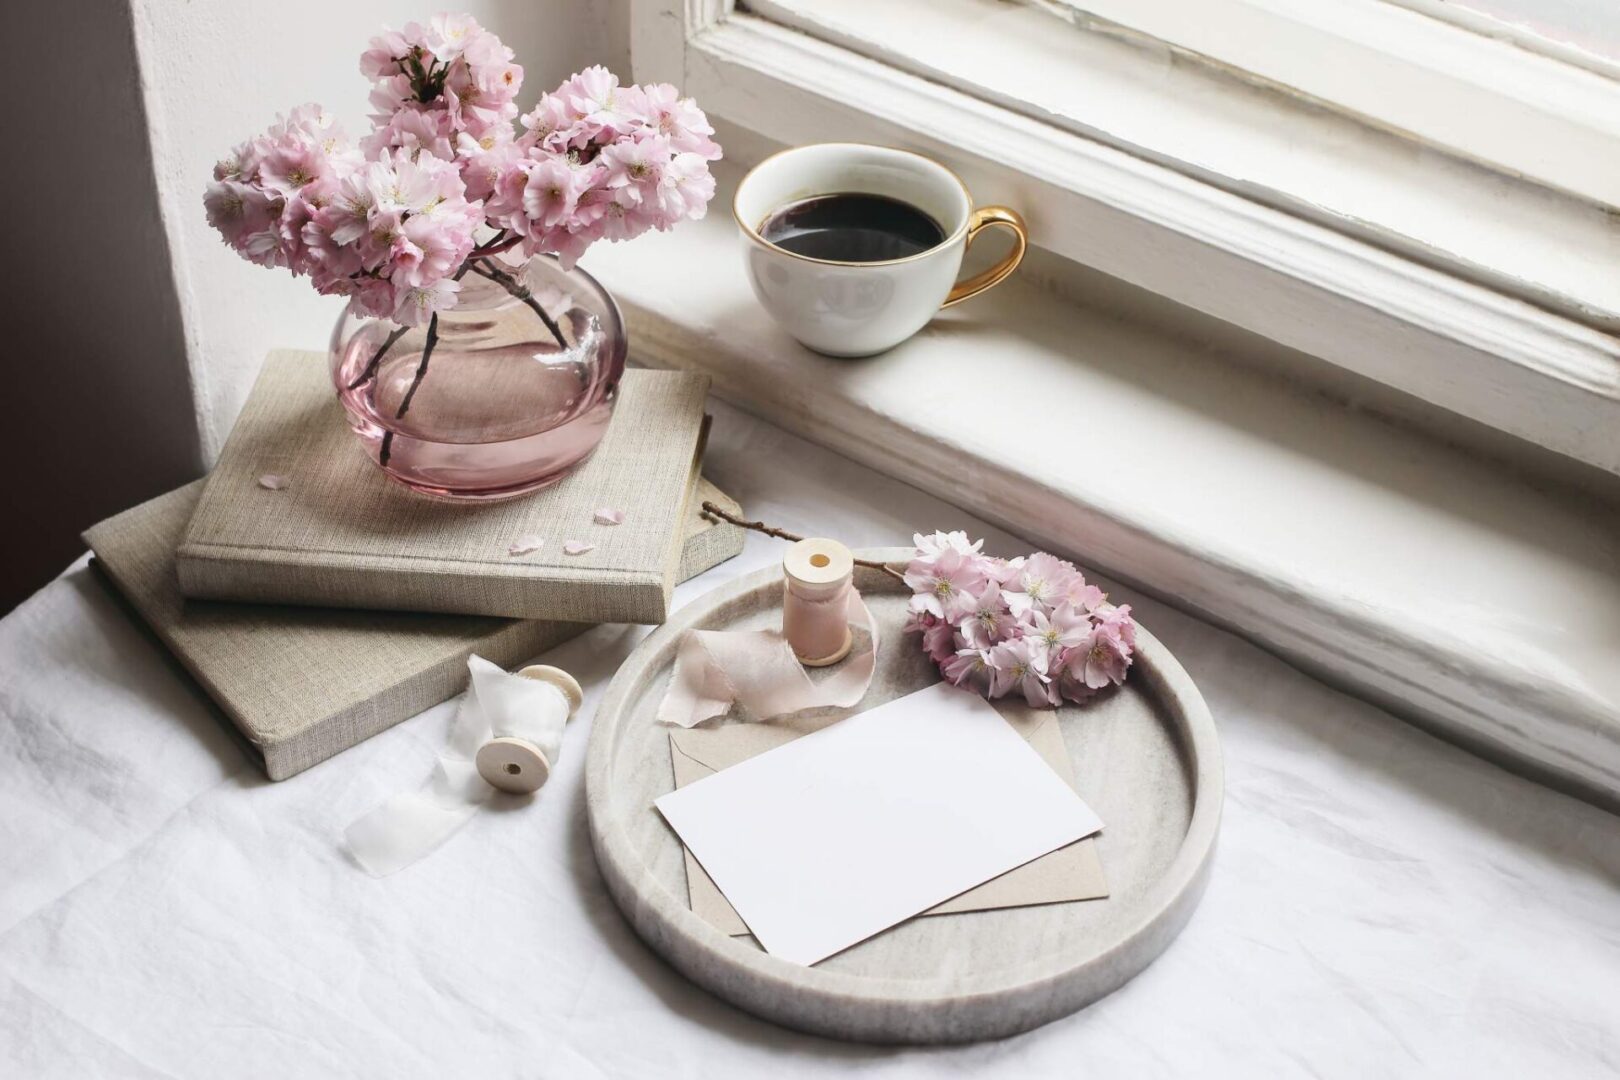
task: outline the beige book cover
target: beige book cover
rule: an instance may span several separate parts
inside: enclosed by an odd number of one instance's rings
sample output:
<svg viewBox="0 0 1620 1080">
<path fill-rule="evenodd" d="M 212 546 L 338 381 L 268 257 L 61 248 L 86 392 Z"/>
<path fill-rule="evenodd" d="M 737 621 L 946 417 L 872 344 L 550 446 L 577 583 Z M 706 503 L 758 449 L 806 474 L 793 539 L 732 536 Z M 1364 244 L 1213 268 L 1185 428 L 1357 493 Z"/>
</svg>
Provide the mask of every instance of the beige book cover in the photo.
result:
<svg viewBox="0 0 1620 1080">
<path fill-rule="evenodd" d="M 184 600 L 175 579 L 175 550 L 202 493 L 204 481 L 198 481 L 99 523 L 84 534 L 98 567 L 240 731 L 272 780 L 283 780 L 465 689 L 467 656 L 473 652 L 510 668 L 590 628 L 586 623 L 402 612 L 364 611 Z M 684 556 L 677 575 L 684 580 L 740 552 L 743 530 L 703 518 L 698 506 L 710 499 L 735 513 L 737 504 L 700 479 L 684 524 Z"/>
<path fill-rule="evenodd" d="M 424 497 L 388 480 L 358 447 L 330 382 L 324 353 L 281 351 L 271 353 L 210 477 L 178 551 L 178 581 L 190 598 L 602 622 L 660 623 L 665 619 L 681 556 L 683 523 L 701 452 L 707 377 L 687 373 L 641 370 L 625 372 L 613 419 L 595 454 L 574 474 L 543 492 L 501 502 L 468 504 Z M 598 507 L 624 510 L 623 524 L 608 527 L 592 522 Z M 512 556 L 513 542 L 528 535 L 544 540 L 540 550 Z M 266 473 L 287 478 L 286 487 L 272 491 L 258 484 Z M 595 545 L 583 555 L 565 554 L 569 539 Z"/>
</svg>

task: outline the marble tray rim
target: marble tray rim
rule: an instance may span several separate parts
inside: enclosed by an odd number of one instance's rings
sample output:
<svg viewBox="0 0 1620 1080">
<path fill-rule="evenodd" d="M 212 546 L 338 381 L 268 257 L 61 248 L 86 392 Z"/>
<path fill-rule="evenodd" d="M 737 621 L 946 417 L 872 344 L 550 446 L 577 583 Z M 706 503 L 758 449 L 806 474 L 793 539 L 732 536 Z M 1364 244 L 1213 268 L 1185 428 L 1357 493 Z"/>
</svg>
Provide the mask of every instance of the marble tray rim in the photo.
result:
<svg viewBox="0 0 1620 1080">
<path fill-rule="evenodd" d="M 1225 780 L 1219 740 L 1207 705 L 1178 660 L 1143 627 L 1131 678 L 1148 681 L 1159 698 L 1170 703 L 1191 761 L 1193 808 L 1179 851 L 1152 888 L 1137 903 L 1143 914 L 1130 929 L 1101 948 L 1082 945 L 1061 952 L 1039 968 L 1025 967 L 987 977 L 945 994 L 927 980 L 859 975 L 793 964 L 725 936 L 692 913 L 684 896 L 675 896 L 643 865 L 608 792 L 615 740 L 630 703 L 647 687 L 686 628 L 706 625 L 723 610 L 780 581 L 780 567 L 770 566 L 722 585 L 680 609 L 632 652 L 611 682 L 593 721 L 586 762 L 587 810 L 592 848 L 610 894 L 639 937 L 692 981 L 751 1013 L 812 1033 L 870 1042 L 958 1042 L 997 1037 L 1029 1029 L 1071 1012 L 1113 991 L 1140 972 L 1174 939 L 1195 908 L 1206 883 L 1219 827 Z M 901 587 L 879 572 L 857 568 L 857 585 L 864 591 L 898 591 Z M 908 558 L 909 548 L 880 548 L 858 551 L 858 556 L 896 564 Z"/>
</svg>

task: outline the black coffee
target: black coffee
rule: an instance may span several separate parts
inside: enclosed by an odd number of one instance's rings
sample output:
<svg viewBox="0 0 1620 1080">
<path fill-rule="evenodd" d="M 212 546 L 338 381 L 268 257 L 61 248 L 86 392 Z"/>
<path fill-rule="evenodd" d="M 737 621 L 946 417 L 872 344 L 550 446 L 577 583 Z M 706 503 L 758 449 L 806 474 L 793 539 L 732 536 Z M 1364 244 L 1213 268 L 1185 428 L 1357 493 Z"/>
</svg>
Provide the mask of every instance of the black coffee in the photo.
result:
<svg viewBox="0 0 1620 1080">
<path fill-rule="evenodd" d="M 760 226 L 760 233 L 767 241 L 790 252 L 812 258 L 843 262 L 875 262 L 908 257 L 931 249 L 945 240 L 944 230 L 932 217 L 908 203 L 884 196 L 860 193 L 839 193 L 809 198 L 785 205 L 769 215 Z"/>
</svg>

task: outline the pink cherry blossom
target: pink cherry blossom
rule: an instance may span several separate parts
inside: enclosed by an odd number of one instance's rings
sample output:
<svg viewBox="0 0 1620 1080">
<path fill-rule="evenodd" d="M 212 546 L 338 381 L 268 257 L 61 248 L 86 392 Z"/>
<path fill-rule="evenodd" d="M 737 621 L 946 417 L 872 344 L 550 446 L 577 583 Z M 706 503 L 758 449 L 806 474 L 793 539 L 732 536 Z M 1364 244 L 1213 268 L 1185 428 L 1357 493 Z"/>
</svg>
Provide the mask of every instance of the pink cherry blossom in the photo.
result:
<svg viewBox="0 0 1620 1080">
<path fill-rule="evenodd" d="M 1076 680 L 1093 689 L 1123 682 L 1134 651 L 1135 627 L 1128 605 L 1117 607 L 1109 605 L 1107 610 L 1099 615 L 1090 634 L 1073 648 L 1065 659 L 1065 667 Z"/>
<path fill-rule="evenodd" d="M 1026 639 L 1015 639 L 997 644 L 987 652 L 986 659 L 991 671 L 990 696 L 995 697 L 1003 696 L 1016 689 L 1023 694 L 1027 703 L 1034 707 L 1055 704 L 1049 678 L 1039 665 L 1037 656 L 1038 648 Z"/>
<path fill-rule="evenodd" d="M 226 242 L 237 247 L 244 236 L 270 228 L 279 218 L 279 208 L 270 194 L 261 187 L 232 179 L 212 183 L 204 194 L 204 204 L 209 224 L 218 231 Z"/>
<path fill-rule="evenodd" d="M 514 52 L 467 14 L 434 15 L 427 25 L 409 24 L 402 33 L 386 32 L 374 40 L 361 59 L 361 72 L 372 79 L 373 131 L 362 144 L 369 154 L 377 155 L 397 148 L 453 161 L 461 134 L 480 140 L 492 133 L 502 142 L 518 112 L 515 99 L 522 85 L 523 69 L 513 62 Z"/>
<path fill-rule="evenodd" d="M 722 156 L 703 111 L 671 86 L 625 86 L 603 66 L 586 68 L 540 98 L 517 127 L 523 72 L 511 49 L 469 15 L 448 13 L 375 35 L 359 59 L 360 72 L 370 81 L 371 129 L 358 148 L 351 146 L 329 113 L 312 104 L 296 107 L 260 135 L 243 141 L 215 164 L 203 200 L 207 218 L 225 243 L 245 259 L 307 276 L 319 293 L 349 297 L 359 313 L 416 325 L 456 303 L 462 273 L 483 235 L 486 248 L 502 250 L 517 242 L 513 257 L 550 254 L 568 268 L 597 241 L 624 240 L 703 216 L 715 190 L 708 164 Z"/>
<path fill-rule="evenodd" d="M 1057 688 L 1060 698 L 1069 702 L 1082 703 L 1089 701 L 1097 695 L 1098 691 L 1088 686 L 1081 680 L 1075 677 L 1066 666 L 1059 670 L 1054 684 Z"/>
<path fill-rule="evenodd" d="M 992 673 L 985 650 L 970 648 L 959 651 L 942 665 L 941 671 L 945 678 L 956 686 L 973 688 L 982 693 L 989 693 Z"/>
<path fill-rule="evenodd" d="M 1068 650 L 1088 640 L 1092 631 L 1092 620 L 1082 611 L 1078 611 L 1066 603 L 1049 613 L 1040 607 L 1027 612 L 1025 639 L 1033 643 L 1035 660 L 1043 672 L 1056 668 L 1060 657 Z"/>
<path fill-rule="evenodd" d="M 508 55 L 507 59 L 501 59 L 486 48 L 475 49 L 475 55 L 483 57 L 482 62 L 469 61 L 453 66 L 446 80 L 444 92 L 448 112 L 458 130 L 479 133 L 504 123 L 510 131 L 510 123 L 519 114 L 514 99 L 522 83 L 523 72 L 521 67 L 509 62 L 510 50 L 504 50 Z"/>
<path fill-rule="evenodd" d="M 719 146 L 712 141 L 714 130 L 704 114 L 690 98 L 681 98 L 677 88 L 669 84 L 655 84 L 644 88 L 645 102 L 649 125 L 670 140 L 671 146 L 676 153 L 690 152 L 710 161 L 719 156 Z"/>
<path fill-rule="evenodd" d="M 371 39 L 370 47 L 361 54 L 360 71 L 367 79 L 376 80 L 402 73 L 401 59 L 409 54 L 413 46 L 422 43 L 409 41 L 403 33 L 386 29 L 382 34 Z"/>
<path fill-rule="evenodd" d="M 1136 646 L 1136 625 L 1129 605 L 1114 606 L 1110 604 L 1093 613 L 1099 631 L 1109 636 L 1128 657 Z"/>
<path fill-rule="evenodd" d="M 614 98 L 620 84 L 616 76 L 603 66 L 595 65 L 575 74 L 558 88 L 557 93 L 577 116 L 589 123 L 601 126 L 613 125 L 618 118 L 614 111 Z"/>
<path fill-rule="evenodd" d="M 535 224 L 545 231 L 565 224 L 575 213 L 580 195 L 588 178 L 584 171 L 573 166 L 565 158 L 555 157 L 532 163 L 524 172 L 527 178 L 523 186 L 522 211 L 531 229 Z"/>
<path fill-rule="evenodd" d="M 434 313 L 453 307 L 460 283 L 445 277 L 426 285 L 408 286 L 401 288 L 396 284 L 396 305 L 391 317 L 397 324 L 409 326 L 425 325 Z"/>
<path fill-rule="evenodd" d="M 524 253 L 553 253 L 568 267 L 594 242 L 632 239 L 651 229 L 667 230 L 680 221 L 703 217 L 715 190 L 708 163 L 720 156 L 706 120 L 691 102 L 681 103 L 663 89 L 657 96 L 660 109 L 641 87 L 623 86 L 604 68 L 589 68 L 570 79 L 520 118 L 525 131 L 515 142 L 525 157 L 507 167 L 523 177 L 507 176 L 493 183 L 485 212 L 491 223 L 523 238 Z"/>
<path fill-rule="evenodd" d="M 588 191 L 585 201 L 590 202 L 595 213 L 595 227 L 600 238 L 612 241 L 627 240 L 639 235 L 653 225 L 654 221 L 640 210 L 639 193 L 631 188 L 611 189 L 600 187 Z"/>
<path fill-rule="evenodd" d="M 297 194 L 301 189 L 323 177 L 329 170 L 327 155 L 317 146 L 302 142 L 288 142 L 270 147 L 260 163 L 260 176 L 264 186 L 284 197 Z"/>
<path fill-rule="evenodd" d="M 916 535 L 916 547 L 904 577 L 913 592 L 905 631 L 921 634 L 923 649 L 945 677 L 960 685 L 969 685 L 992 698 L 1016 692 L 1032 705 L 1057 705 L 1062 699 L 1080 703 L 1102 688 L 1122 682 L 1134 651 L 1136 626 L 1127 606 L 1113 606 L 1072 564 L 1043 552 L 1006 560 L 982 554 L 982 542 L 971 542 L 963 532 Z"/>
<path fill-rule="evenodd" d="M 555 135 L 566 132 L 577 117 L 564 98 L 557 94 L 543 94 L 532 110 L 519 119 L 526 132 L 524 138 L 530 146 L 541 146 L 556 151 L 566 149 L 566 143 L 556 146 L 547 145 Z"/>
<path fill-rule="evenodd" d="M 940 620 L 924 630 L 922 638 L 924 649 L 937 664 L 943 663 L 955 655 L 961 645 L 954 626 L 950 623 Z"/>
<path fill-rule="evenodd" d="M 478 222 L 467 215 L 464 209 L 447 200 L 437 203 L 427 211 L 411 214 L 403 222 L 401 238 L 419 252 L 418 261 L 405 276 L 405 282 L 414 285 L 429 283 L 453 275 L 471 252 L 473 234 Z"/>
<path fill-rule="evenodd" d="M 975 558 L 953 550 L 947 550 L 935 557 L 914 559 L 904 573 L 905 583 L 912 589 L 911 610 L 931 614 L 938 618 L 953 619 L 973 603 L 973 595 L 984 583 L 985 577 Z"/>
<path fill-rule="evenodd" d="M 986 649 L 1013 633 L 1014 620 L 1008 607 L 1002 597 L 999 586 L 992 580 L 987 580 L 980 588 L 965 611 L 962 626 L 962 633 L 968 644 L 979 649 Z"/>
<path fill-rule="evenodd" d="M 311 266 L 309 272 L 322 292 L 334 292 L 339 290 L 320 288 L 323 281 L 340 279 L 351 280 L 362 271 L 361 257 L 356 241 L 367 233 L 367 218 L 365 214 L 356 215 L 344 205 L 340 196 L 324 207 L 315 211 L 301 229 L 301 239 L 307 250 Z"/>
<path fill-rule="evenodd" d="M 464 49 L 483 32 L 472 15 L 441 13 L 430 18 L 422 43 L 442 62 L 449 63 L 461 56 Z"/>
<path fill-rule="evenodd" d="M 378 318 L 390 318 L 396 306 L 396 291 L 391 282 L 383 279 L 363 278 L 351 279 L 353 300 L 359 310 Z"/>
<path fill-rule="evenodd" d="M 1084 577 L 1077 572 L 1062 600 L 1077 609 L 1089 612 L 1095 611 L 1106 602 L 1106 594 L 1097 586 L 1087 583 Z"/>
<path fill-rule="evenodd" d="M 674 223 L 684 219 L 698 220 L 705 216 L 707 206 L 715 193 L 715 180 L 709 170 L 707 160 L 694 153 L 681 153 L 674 156 L 664 170 L 662 180 L 652 197 L 657 204 L 657 213 L 654 219 L 655 227 L 666 232 Z"/>
<path fill-rule="evenodd" d="M 964 555 L 978 554 L 983 546 L 983 540 L 970 541 L 964 531 L 955 531 L 948 533 L 937 531 L 931 534 L 925 535 L 920 533 L 914 534 L 913 541 L 917 551 L 917 558 L 922 559 L 936 557 L 947 550 L 953 550 Z"/>
<path fill-rule="evenodd" d="M 1076 573 L 1073 565 L 1042 551 L 1026 558 L 1004 591 L 1005 598 L 1015 615 L 1021 615 L 1033 605 L 1060 602 L 1067 592 Z"/>
<path fill-rule="evenodd" d="M 664 170 L 671 160 L 669 140 L 661 135 L 648 135 L 633 141 L 620 141 L 605 147 L 600 156 L 607 170 L 602 182 L 609 189 L 628 188 L 636 192 L 638 203 L 647 191 L 655 191 L 662 179 Z"/>
<path fill-rule="evenodd" d="M 398 107 L 362 141 L 362 149 L 369 155 L 378 156 L 397 150 L 406 150 L 414 159 L 426 155 L 448 160 L 455 158 L 454 143 L 459 133 L 452 119 L 446 111 L 424 107 L 412 100 Z"/>
</svg>

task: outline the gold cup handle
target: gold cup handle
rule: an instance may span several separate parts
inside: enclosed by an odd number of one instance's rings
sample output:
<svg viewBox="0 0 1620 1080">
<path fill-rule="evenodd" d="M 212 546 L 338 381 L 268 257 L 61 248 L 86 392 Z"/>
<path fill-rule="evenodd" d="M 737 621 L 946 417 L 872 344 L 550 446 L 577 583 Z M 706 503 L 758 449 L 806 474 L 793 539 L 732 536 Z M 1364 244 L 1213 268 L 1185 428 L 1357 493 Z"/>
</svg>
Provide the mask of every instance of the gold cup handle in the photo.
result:
<svg viewBox="0 0 1620 1080">
<path fill-rule="evenodd" d="M 1021 262 L 1027 247 L 1027 230 L 1023 219 L 1015 210 L 1001 206 L 987 206 L 973 210 L 969 220 L 965 245 L 970 245 L 981 230 L 995 226 L 1005 227 L 1013 233 L 1015 242 L 1011 251 L 995 265 L 955 285 L 941 307 L 948 307 L 975 296 L 999 283 L 1011 274 Z"/>
</svg>

